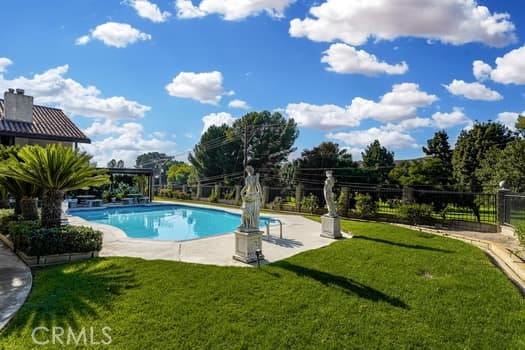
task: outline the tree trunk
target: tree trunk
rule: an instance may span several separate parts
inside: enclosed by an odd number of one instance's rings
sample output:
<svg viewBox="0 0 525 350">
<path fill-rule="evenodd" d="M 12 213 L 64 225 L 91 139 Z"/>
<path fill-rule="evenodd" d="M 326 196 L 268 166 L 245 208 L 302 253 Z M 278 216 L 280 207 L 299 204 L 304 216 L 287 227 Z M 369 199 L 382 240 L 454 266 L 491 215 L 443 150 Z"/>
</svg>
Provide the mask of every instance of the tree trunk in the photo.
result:
<svg viewBox="0 0 525 350">
<path fill-rule="evenodd" d="M 24 220 L 38 220 L 38 215 L 37 200 L 38 199 L 25 197 L 20 200 L 20 213 Z"/>
<path fill-rule="evenodd" d="M 64 191 L 54 190 L 46 190 L 43 197 L 41 218 L 42 226 L 47 227 L 58 227 L 61 223 L 62 203 L 64 195 Z"/>
</svg>

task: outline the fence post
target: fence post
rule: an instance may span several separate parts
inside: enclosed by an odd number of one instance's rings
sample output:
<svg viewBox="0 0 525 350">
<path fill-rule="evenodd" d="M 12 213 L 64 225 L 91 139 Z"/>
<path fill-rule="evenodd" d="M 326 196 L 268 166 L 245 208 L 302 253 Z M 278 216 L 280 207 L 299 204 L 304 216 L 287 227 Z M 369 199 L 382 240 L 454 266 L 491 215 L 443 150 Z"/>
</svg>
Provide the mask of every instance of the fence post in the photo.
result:
<svg viewBox="0 0 525 350">
<path fill-rule="evenodd" d="M 304 185 L 301 183 L 299 183 L 296 187 L 296 192 L 295 196 L 296 204 L 296 210 L 299 211 L 300 211 L 301 207 L 301 203 L 304 193 Z"/>
<path fill-rule="evenodd" d="M 215 184 L 214 189 L 216 195 L 218 200 L 219 200 L 221 196 L 221 191 L 220 193 L 221 188 L 220 184 Z"/>
<path fill-rule="evenodd" d="M 505 222 L 505 196 L 510 193 L 510 190 L 502 188 L 499 188 L 497 194 L 497 221 L 498 225 L 503 225 Z"/>
<path fill-rule="evenodd" d="M 236 185 L 234 186 L 235 190 L 235 201 L 236 205 L 238 203 L 240 199 L 240 195 L 241 187 L 240 185 Z"/>
<path fill-rule="evenodd" d="M 263 199 L 262 197 L 263 203 L 263 207 L 269 202 L 270 190 L 269 186 L 263 186 Z"/>
<path fill-rule="evenodd" d="M 196 196 L 196 200 L 199 200 L 201 196 L 202 191 L 201 184 L 199 181 L 197 184 Z"/>
<path fill-rule="evenodd" d="M 414 188 L 410 187 L 403 187 L 402 201 L 405 203 L 410 203 L 414 202 Z"/>
</svg>

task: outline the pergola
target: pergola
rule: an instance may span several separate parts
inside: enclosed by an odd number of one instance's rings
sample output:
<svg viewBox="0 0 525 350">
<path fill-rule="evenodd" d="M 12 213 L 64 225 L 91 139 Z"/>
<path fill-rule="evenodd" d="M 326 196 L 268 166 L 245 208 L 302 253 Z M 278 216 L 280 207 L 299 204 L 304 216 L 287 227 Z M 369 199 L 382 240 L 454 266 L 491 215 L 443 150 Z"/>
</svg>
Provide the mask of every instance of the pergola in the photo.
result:
<svg viewBox="0 0 525 350">
<path fill-rule="evenodd" d="M 98 168 L 103 169 L 107 171 L 109 175 L 142 175 L 148 177 L 148 195 L 151 200 L 153 199 L 153 185 L 154 169 L 150 168 Z"/>
</svg>

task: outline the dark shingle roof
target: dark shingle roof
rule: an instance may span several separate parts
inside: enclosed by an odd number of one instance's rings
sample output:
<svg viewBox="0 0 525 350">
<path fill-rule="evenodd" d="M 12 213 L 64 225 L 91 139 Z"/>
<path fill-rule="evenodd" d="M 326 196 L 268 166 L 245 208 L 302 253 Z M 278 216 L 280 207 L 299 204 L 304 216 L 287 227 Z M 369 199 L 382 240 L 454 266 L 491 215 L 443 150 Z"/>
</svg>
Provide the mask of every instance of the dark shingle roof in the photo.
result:
<svg viewBox="0 0 525 350">
<path fill-rule="evenodd" d="M 4 100 L 0 98 L 0 135 L 5 135 L 38 139 L 85 143 L 91 143 L 90 139 L 70 120 L 62 110 L 54 108 L 36 105 L 33 106 L 33 122 L 29 123 L 20 121 L 6 120 L 4 117 Z"/>
</svg>

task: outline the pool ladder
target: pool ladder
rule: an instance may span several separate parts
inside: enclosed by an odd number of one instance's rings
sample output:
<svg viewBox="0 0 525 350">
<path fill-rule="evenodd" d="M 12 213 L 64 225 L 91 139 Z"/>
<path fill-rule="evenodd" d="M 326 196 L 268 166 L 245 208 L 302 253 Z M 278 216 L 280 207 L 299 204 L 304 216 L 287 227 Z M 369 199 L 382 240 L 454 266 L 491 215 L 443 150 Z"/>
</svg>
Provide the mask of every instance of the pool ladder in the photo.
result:
<svg viewBox="0 0 525 350">
<path fill-rule="evenodd" d="M 282 229 L 283 225 L 281 221 L 282 220 L 277 219 L 273 219 L 271 220 L 276 221 L 279 223 L 280 227 L 280 234 L 279 236 L 281 240 L 283 237 L 283 231 Z M 266 231 L 267 237 L 269 240 L 270 236 L 270 220 L 266 220 Z"/>
</svg>

